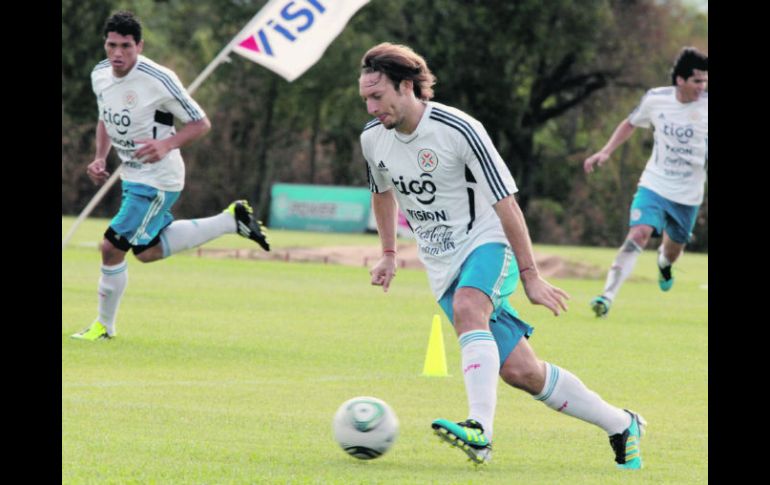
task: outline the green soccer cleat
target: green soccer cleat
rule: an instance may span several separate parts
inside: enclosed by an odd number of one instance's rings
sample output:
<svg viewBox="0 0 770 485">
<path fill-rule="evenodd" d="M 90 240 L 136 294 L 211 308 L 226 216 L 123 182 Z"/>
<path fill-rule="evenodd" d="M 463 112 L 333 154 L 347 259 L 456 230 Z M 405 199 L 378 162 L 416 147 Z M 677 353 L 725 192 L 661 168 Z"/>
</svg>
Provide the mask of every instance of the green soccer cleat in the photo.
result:
<svg viewBox="0 0 770 485">
<path fill-rule="evenodd" d="M 267 237 L 267 232 L 261 221 L 253 219 L 253 211 L 247 200 L 239 200 L 232 203 L 224 212 L 228 212 L 234 215 L 238 234 L 254 241 L 258 244 L 266 251 L 270 251 L 270 246 Z"/>
<path fill-rule="evenodd" d="M 456 423 L 443 419 L 436 419 L 431 425 L 436 435 L 444 441 L 455 447 L 461 449 L 469 458 L 476 465 L 485 463 L 490 461 L 492 457 L 492 445 L 484 434 L 483 427 L 479 423 L 474 420 L 469 419 L 462 422 Z"/>
<path fill-rule="evenodd" d="M 624 432 L 610 436 L 609 440 L 615 454 L 615 461 L 619 469 L 639 469 L 643 468 L 640 447 L 640 439 L 647 424 L 643 417 L 629 410 L 625 410 L 631 417 L 631 424 Z"/>
<path fill-rule="evenodd" d="M 108 333 L 105 327 L 99 321 L 94 321 L 89 327 L 78 333 L 72 334 L 71 338 L 82 340 L 94 341 L 111 339 L 112 337 Z"/>
<path fill-rule="evenodd" d="M 607 316 L 611 305 L 611 300 L 603 296 L 596 296 L 590 303 L 591 308 L 597 317 L 603 318 Z"/>
</svg>

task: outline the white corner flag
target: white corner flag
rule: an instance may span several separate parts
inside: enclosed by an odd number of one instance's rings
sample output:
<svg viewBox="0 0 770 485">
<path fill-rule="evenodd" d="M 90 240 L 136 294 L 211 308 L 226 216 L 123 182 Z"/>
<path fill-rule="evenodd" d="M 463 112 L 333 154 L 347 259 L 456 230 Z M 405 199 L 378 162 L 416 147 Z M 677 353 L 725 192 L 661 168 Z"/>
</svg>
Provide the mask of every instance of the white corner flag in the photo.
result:
<svg viewBox="0 0 770 485">
<path fill-rule="evenodd" d="M 232 51 L 277 73 L 290 82 L 297 78 L 319 60 L 329 45 L 342 31 L 351 17 L 370 0 L 270 0 L 235 38 Z"/>
</svg>

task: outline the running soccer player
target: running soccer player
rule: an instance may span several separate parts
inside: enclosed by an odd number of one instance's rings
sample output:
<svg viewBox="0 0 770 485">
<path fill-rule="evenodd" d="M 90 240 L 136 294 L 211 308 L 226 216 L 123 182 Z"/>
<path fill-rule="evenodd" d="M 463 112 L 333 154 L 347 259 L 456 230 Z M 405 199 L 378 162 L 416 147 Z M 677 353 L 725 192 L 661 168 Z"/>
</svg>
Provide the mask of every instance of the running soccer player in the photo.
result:
<svg viewBox="0 0 770 485">
<path fill-rule="evenodd" d="M 373 47 L 363 56 L 358 88 L 370 115 L 376 117 L 366 125 L 360 137 L 383 255 L 371 270 L 371 283 L 387 291 L 396 273 L 396 210 L 400 206 L 415 234 L 433 294 L 453 325 L 461 347 L 462 367 L 469 409 L 467 419 L 457 423 L 443 418 L 431 422 L 432 429 L 443 440 L 462 450 L 476 465 L 491 459 L 494 417 L 497 401 L 498 374 L 510 386 L 523 390 L 552 409 L 597 425 L 607 433 L 619 468 L 642 468 L 639 441 L 645 421 L 637 414 L 610 405 L 569 371 L 538 359 L 528 340 L 534 329 L 520 318 L 508 301 L 520 278 L 531 303 L 544 305 L 557 315 L 566 308 L 567 293 L 549 284 L 538 273 L 525 220 L 513 194 L 517 191 L 516 184 L 481 123 L 458 109 L 431 101 L 435 79 L 424 59 L 407 46 L 384 43 Z"/>
<path fill-rule="evenodd" d="M 694 48 L 683 48 L 674 64 L 671 73 L 672 86 L 655 88 L 648 91 L 631 114 L 619 124 L 604 147 L 584 161 L 584 170 L 589 173 L 606 162 L 612 152 L 630 138 L 636 127 L 653 128 L 654 142 L 652 153 L 641 176 L 630 210 L 629 232 L 608 272 L 603 292 L 589 303 L 597 317 L 605 317 L 621 286 L 631 273 L 639 255 L 651 237 L 662 237 L 657 259 L 659 288 L 666 293 L 674 283 L 672 265 L 680 256 L 690 238 L 704 194 L 708 157 L 708 95 L 706 91 L 708 76 L 708 57 Z"/>
<path fill-rule="evenodd" d="M 122 162 L 122 202 L 117 215 L 111 220 L 101 245 L 102 263 L 98 289 L 98 315 L 89 327 L 71 337 L 91 341 L 110 339 L 116 335 L 115 319 L 120 302 L 127 285 L 126 253 L 131 249 L 139 262 L 152 262 L 200 245 L 224 234 L 236 232 L 254 241 L 269 252 L 269 244 L 260 221 L 253 220 L 253 211 L 246 200 L 234 201 L 224 212 L 209 218 L 175 221 L 170 211 L 183 189 L 185 169 L 179 148 L 202 136 L 210 130 L 210 123 L 203 110 L 189 95 L 174 72 L 141 55 L 144 43 L 140 21 L 131 12 L 117 12 L 106 21 L 104 31 L 106 59 L 97 64 L 91 75 L 93 89 L 97 99 L 99 114 L 96 130 L 96 156 L 87 168 L 87 174 L 94 183 L 103 184 L 110 176 L 106 168 L 106 158 L 111 148 L 115 148 Z M 185 124 L 177 133 L 174 126 L 174 117 Z"/>
</svg>

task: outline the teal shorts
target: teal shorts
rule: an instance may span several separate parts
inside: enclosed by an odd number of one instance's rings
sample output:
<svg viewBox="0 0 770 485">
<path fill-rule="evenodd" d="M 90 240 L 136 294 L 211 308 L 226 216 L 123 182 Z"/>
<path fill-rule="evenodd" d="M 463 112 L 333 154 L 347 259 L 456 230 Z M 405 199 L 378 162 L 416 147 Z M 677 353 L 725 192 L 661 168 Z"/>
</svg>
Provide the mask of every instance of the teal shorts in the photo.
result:
<svg viewBox="0 0 770 485">
<path fill-rule="evenodd" d="M 489 325 L 498 347 L 501 367 L 522 337 L 529 338 L 535 328 L 518 318 L 518 312 L 508 303 L 508 298 L 514 291 L 518 283 L 519 272 L 516 260 L 510 247 L 501 243 L 490 243 L 478 247 L 470 254 L 461 267 L 459 274 L 438 302 L 453 325 L 453 297 L 458 288 L 471 287 L 480 290 L 490 298 L 494 308 L 490 318 Z"/>
<path fill-rule="evenodd" d="M 178 199 L 181 192 L 175 192 L 163 191 L 144 184 L 123 181 L 122 186 L 122 199 L 119 211 L 110 222 L 110 227 L 114 232 L 122 237 L 132 246 L 143 246 L 148 244 L 156 238 L 162 229 L 169 225 L 174 219 L 171 213 L 170 209 Z"/>
<path fill-rule="evenodd" d="M 665 230 L 671 240 L 682 245 L 689 242 L 697 217 L 699 206 L 691 206 L 677 203 L 663 197 L 655 192 L 644 187 L 638 187 L 630 208 L 630 219 L 629 226 L 646 225 L 653 227 L 653 236 L 660 237 Z"/>
</svg>

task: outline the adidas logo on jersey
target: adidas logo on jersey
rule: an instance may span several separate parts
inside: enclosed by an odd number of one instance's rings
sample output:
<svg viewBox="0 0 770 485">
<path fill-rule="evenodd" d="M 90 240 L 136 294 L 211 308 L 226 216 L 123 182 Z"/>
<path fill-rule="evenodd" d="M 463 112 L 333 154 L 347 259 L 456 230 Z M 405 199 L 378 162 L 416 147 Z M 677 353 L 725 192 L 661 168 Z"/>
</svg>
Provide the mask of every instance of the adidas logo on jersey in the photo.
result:
<svg viewBox="0 0 770 485">
<path fill-rule="evenodd" d="M 381 159 L 377 165 L 377 169 L 380 171 L 388 171 L 388 169 L 385 165 L 383 161 Z"/>
</svg>

